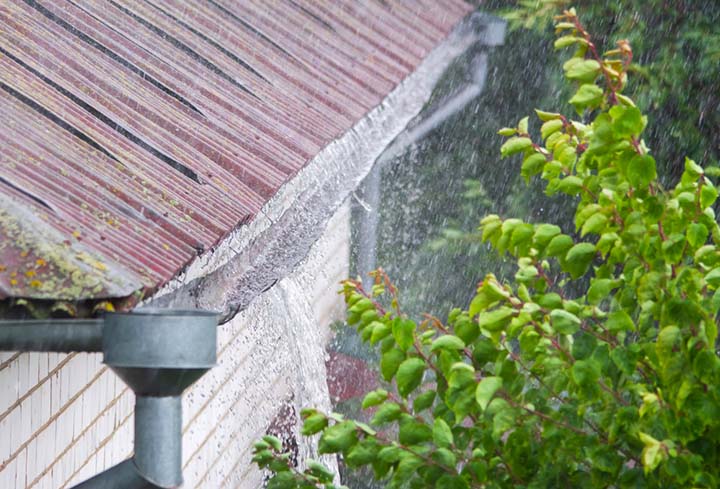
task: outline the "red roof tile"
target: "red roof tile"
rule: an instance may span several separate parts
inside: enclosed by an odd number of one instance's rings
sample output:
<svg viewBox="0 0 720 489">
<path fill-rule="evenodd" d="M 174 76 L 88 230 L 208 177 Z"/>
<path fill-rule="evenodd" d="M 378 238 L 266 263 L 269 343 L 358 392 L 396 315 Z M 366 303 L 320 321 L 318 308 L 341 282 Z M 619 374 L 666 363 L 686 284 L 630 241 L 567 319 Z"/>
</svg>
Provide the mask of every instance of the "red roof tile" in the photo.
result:
<svg viewBox="0 0 720 489">
<path fill-rule="evenodd" d="M 114 0 L 52 1 L 21 0 L 0 4 L 0 223 L 0 297 L 27 297 L 39 299 L 84 299 L 127 296 L 136 290 L 153 289 L 171 278 L 198 253 L 218 242 L 233 228 L 251 219 L 277 190 L 323 148 L 376 106 L 471 9 L 460 0 L 249 0 L 234 2 L 227 0 Z"/>
</svg>

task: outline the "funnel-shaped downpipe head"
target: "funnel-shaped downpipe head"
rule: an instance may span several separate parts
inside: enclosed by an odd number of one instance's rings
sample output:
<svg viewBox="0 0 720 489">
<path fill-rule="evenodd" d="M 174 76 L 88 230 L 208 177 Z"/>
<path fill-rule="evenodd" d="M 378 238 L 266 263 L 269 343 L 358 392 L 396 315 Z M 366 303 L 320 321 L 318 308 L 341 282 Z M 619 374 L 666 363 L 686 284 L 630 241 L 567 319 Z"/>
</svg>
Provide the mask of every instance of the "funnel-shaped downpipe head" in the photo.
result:
<svg viewBox="0 0 720 489">
<path fill-rule="evenodd" d="M 124 380 L 136 394 L 134 457 L 78 485 L 75 489 L 127 489 L 176 488 L 182 484 L 182 392 L 216 364 L 217 315 L 209 312 L 142 309 L 131 313 L 114 313 L 106 316 L 103 329 L 102 342 L 105 363 Z"/>
<path fill-rule="evenodd" d="M 159 397 L 179 395 L 216 363 L 217 314 L 203 311 L 181 311 L 150 309 L 140 309 L 131 313 L 114 313 L 106 316 L 103 332 L 103 342 L 104 362 L 124 380 L 136 394 Z"/>
</svg>

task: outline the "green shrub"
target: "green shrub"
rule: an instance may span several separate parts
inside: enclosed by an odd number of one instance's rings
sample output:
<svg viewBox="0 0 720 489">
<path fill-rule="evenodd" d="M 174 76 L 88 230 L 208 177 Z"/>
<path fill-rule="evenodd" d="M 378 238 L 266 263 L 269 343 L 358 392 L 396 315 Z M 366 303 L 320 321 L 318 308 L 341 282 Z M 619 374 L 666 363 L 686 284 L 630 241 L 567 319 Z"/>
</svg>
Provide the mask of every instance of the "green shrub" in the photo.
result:
<svg viewBox="0 0 720 489">
<path fill-rule="evenodd" d="M 348 323 L 356 327 L 363 340 L 380 348 L 379 370 L 388 387 L 367 393 L 362 408 L 376 410 L 369 425 L 312 409 L 303 410 L 303 435 L 319 434 L 319 453 L 342 455 L 342 462 L 351 469 L 371 465 L 376 479 L 387 480 L 388 487 L 489 488 L 521 487 L 714 488 L 720 484 L 720 360 L 716 352 L 717 316 L 720 305 L 720 230 L 712 207 L 719 195 L 710 178 L 720 174 L 718 168 L 703 168 L 688 159 L 678 185 L 668 190 L 659 183 L 655 161 L 641 137 L 648 120 L 623 92 L 632 53 L 627 41 L 602 55 L 572 9 L 557 18 L 557 48 L 575 50 L 564 66 L 566 78 L 577 85 L 570 103 L 585 122 L 572 120 L 558 113 L 538 111 L 541 139 L 531 138 L 529 118 L 499 132 L 508 138 L 500 150 L 503 157 L 522 155 L 522 174 L 529 182 L 540 176 L 549 195 L 566 194 L 576 199 L 575 230 L 489 215 L 481 223 L 482 239 L 514 259 L 518 267 L 513 284 L 503 283 L 488 273 L 467 310 L 454 309 L 445 322 L 429 316 L 417 323 L 402 313 L 397 291 L 383 271 L 374 272 L 375 286 L 366 292 L 359 281 L 345 281 L 343 289 L 348 308 Z M 267 437 L 256 445 L 254 462 L 274 472 L 269 488 L 332 488 L 332 473 L 313 460 L 303 470 L 291 467 L 277 440 Z"/>
</svg>

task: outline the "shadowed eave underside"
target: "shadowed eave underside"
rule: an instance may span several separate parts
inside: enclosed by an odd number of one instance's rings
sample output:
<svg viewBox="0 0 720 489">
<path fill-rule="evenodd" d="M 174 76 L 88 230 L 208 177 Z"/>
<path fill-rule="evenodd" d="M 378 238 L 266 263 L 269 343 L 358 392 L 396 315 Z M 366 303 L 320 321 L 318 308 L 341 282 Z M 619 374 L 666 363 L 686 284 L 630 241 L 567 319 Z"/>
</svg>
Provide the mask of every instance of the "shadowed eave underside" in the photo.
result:
<svg viewBox="0 0 720 489">
<path fill-rule="evenodd" d="M 138 291 L 148 293 L 168 281 L 197 256 L 261 212 L 263 205 L 323 148 L 348 130 L 405 78 L 471 9 L 460 0 L 312 0 L 244 1 L 118 0 L 50 1 L 22 0 L 0 4 L 0 179 L 0 297 L 71 301 L 127 297 Z"/>
</svg>

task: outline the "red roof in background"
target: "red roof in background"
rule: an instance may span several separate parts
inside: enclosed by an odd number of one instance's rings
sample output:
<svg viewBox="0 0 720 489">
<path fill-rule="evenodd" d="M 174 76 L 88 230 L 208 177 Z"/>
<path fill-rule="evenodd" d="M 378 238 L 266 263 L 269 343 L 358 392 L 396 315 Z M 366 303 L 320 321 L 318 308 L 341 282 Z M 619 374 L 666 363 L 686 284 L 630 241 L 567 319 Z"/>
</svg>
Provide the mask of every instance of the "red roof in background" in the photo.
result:
<svg viewBox="0 0 720 489">
<path fill-rule="evenodd" d="M 326 145 L 341 135 L 383 99 L 471 8 L 459 0 L 203 0 L 106 0 L 15 0 L 0 4 L 0 264 L 0 297 L 63 299 L 124 297 L 139 289 L 155 288 L 168 280 L 201 251 L 216 243 L 237 225 L 249 221 L 276 191 Z"/>
</svg>

